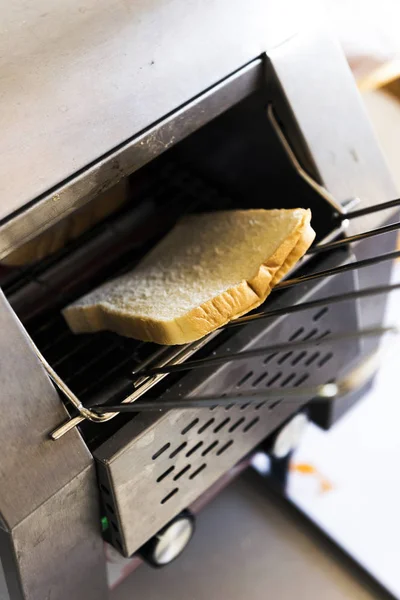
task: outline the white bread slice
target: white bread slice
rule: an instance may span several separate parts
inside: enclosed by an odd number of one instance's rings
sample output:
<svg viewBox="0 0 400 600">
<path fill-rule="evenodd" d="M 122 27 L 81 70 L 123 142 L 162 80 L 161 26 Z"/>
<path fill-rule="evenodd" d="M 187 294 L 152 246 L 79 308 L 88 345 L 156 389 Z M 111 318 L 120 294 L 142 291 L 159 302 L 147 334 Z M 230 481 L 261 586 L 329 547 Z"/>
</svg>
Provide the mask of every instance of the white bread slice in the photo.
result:
<svg viewBox="0 0 400 600">
<path fill-rule="evenodd" d="M 124 179 L 113 187 L 99 195 L 91 202 L 62 220 L 20 247 L 1 260 L 1 264 L 8 266 L 22 266 L 32 264 L 54 253 L 62 248 L 70 241 L 78 237 L 121 207 L 128 200 L 128 180 Z"/>
<path fill-rule="evenodd" d="M 271 289 L 291 268 L 313 242 L 315 234 L 310 225 L 311 213 L 306 209 L 268 210 L 254 209 L 206 213 L 184 217 L 164 239 L 149 252 L 134 270 L 97 288 L 65 309 L 63 315 L 73 332 L 78 333 L 110 330 L 122 335 L 161 344 L 182 344 L 194 341 L 261 304 L 268 295 Z"/>
</svg>

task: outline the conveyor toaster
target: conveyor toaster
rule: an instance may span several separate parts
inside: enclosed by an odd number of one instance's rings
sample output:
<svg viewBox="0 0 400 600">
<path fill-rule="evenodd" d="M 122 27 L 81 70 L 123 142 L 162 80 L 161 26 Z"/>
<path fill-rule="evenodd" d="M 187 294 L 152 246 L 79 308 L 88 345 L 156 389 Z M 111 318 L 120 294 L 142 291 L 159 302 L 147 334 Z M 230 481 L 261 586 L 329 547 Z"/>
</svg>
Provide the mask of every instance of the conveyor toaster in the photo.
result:
<svg viewBox="0 0 400 600">
<path fill-rule="evenodd" d="M 330 426 L 355 400 L 359 388 L 343 390 L 339 383 L 378 351 L 392 262 L 396 255 L 396 193 L 339 44 L 324 35 L 300 34 L 278 40 L 261 25 L 268 19 L 269 3 L 252 2 L 249 8 L 226 2 L 156 2 L 120 7 L 106 20 L 101 6 L 89 15 L 74 13 L 65 20 L 80 60 L 68 55 L 59 7 L 54 8 L 59 25 L 40 46 L 41 26 L 36 15 L 27 16 L 16 46 L 30 56 L 31 71 L 12 55 L 16 67 L 5 97 L 14 107 L 16 117 L 5 122 L 2 138 L 6 141 L 0 173 L 0 339 L 1 417 L 0 571 L 10 598 L 37 600 L 108 598 L 104 543 L 126 557 L 139 556 L 158 566 L 169 562 L 182 550 L 191 536 L 196 505 L 261 447 L 273 454 L 274 442 L 306 413 L 324 428 Z M 310 207 L 317 236 L 313 248 L 256 312 L 187 346 L 161 347 L 106 332 L 73 336 L 61 315 L 62 308 L 103 281 L 129 269 L 187 212 L 233 208 L 285 208 Z M 284 459 L 292 446 L 286 441 L 275 454 Z M 27 33 L 28 25 L 36 29 L 36 46 Z M 76 27 L 88 28 L 87 39 Z"/>
</svg>

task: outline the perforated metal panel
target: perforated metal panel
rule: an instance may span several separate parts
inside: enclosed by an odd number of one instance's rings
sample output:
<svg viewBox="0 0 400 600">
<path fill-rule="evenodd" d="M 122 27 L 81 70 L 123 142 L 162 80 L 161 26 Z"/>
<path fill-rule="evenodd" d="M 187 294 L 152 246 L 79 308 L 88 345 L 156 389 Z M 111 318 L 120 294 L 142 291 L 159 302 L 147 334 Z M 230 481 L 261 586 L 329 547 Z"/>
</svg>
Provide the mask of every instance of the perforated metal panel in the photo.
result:
<svg viewBox="0 0 400 600">
<path fill-rule="evenodd" d="M 201 493 L 301 407 L 309 399 L 285 397 L 285 387 L 299 387 L 323 383 L 335 378 L 344 365 L 348 365 L 358 352 L 358 343 L 340 345 L 311 345 L 309 349 L 284 351 L 249 360 L 229 363 L 217 368 L 204 368 L 189 372 L 160 396 L 166 399 L 170 396 L 205 394 L 227 396 L 231 392 L 242 394 L 250 390 L 265 390 L 265 399 L 256 404 L 163 412 L 156 416 L 152 413 L 144 413 L 117 432 L 115 436 L 96 451 L 99 479 L 106 512 L 111 524 L 112 543 L 127 556 L 132 554 L 181 510 L 188 507 Z M 357 305 L 352 303 L 310 310 L 261 323 L 247 325 L 215 351 L 226 352 L 265 346 L 279 341 L 310 340 L 321 341 L 330 334 L 357 328 Z M 345 291 L 354 287 L 353 274 L 347 274 L 335 280 L 321 283 L 305 293 L 302 299 L 328 295 L 334 291 Z M 268 391 L 282 388 L 282 396 L 268 397 Z M 285 302 L 290 303 L 291 293 L 285 294 Z"/>
</svg>

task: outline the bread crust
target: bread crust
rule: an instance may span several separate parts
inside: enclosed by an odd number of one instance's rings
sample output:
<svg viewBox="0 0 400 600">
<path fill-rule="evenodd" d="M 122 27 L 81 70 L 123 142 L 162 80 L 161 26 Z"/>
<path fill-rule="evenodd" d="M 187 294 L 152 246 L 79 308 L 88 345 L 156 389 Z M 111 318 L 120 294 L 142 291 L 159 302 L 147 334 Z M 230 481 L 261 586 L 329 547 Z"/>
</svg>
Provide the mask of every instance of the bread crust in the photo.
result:
<svg viewBox="0 0 400 600">
<path fill-rule="evenodd" d="M 269 294 L 272 288 L 304 254 L 315 238 L 315 233 L 310 224 L 311 214 L 308 209 L 292 233 L 260 267 L 255 275 L 247 281 L 241 282 L 176 319 L 168 321 L 157 320 L 149 317 L 139 317 L 128 312 L 114 307 L 105 301 L 94 305 L 69 306 L 65 309 L 63 314 L 73 332 L 78 333 L 111 330 L 121 335 L 165 345 L 178 345 L 198 340 L 233 319 L 237 318 L 259 306 Z"/>
</svg>

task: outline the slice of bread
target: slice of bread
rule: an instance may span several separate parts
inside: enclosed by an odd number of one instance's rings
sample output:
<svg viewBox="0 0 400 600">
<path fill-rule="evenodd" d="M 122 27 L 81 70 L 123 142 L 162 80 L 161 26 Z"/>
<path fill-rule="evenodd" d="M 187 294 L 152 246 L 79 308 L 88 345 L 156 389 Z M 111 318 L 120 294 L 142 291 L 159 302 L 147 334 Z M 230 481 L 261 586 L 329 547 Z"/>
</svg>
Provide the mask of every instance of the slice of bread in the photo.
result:
<svg viewBox="0 0 400 600">
<path fill-rule="evenodd" d="M 111 214 L 117 211 L 128 200 L 128 180 L 124 179 L 113 187 L 99 195 L 91 202 L 62 220 L 20 247 L 1 260 L 1 264 L 12 267 L 33 264 L 53 254 L 67 245 L 67 243 L 78 237 Z"/>
<path fill-rule="evenodd" d="M 74 333 L 110 330 L 122 335 L 161 344 L 184 344 L 198 339 L 228 322 L 255 308 L 263 302 L 272 288 L 291 268 L 313 242 L 315 234 L 310 225 L 311 212 L 304 209 L 280 210 L 257 210 L 217 211 L 184 217 L 162 241 L 149 252 L 133 271 L 103 285 L 64 309 L 63 315 Z"/>
</svg>

